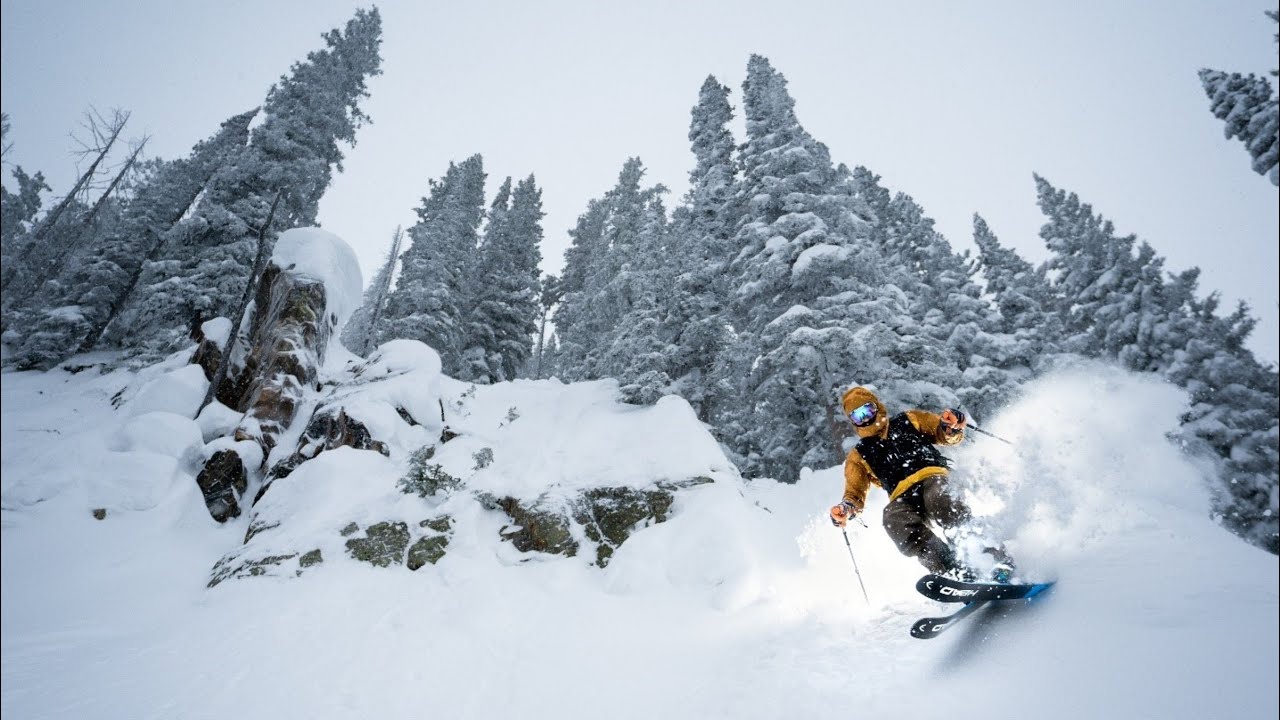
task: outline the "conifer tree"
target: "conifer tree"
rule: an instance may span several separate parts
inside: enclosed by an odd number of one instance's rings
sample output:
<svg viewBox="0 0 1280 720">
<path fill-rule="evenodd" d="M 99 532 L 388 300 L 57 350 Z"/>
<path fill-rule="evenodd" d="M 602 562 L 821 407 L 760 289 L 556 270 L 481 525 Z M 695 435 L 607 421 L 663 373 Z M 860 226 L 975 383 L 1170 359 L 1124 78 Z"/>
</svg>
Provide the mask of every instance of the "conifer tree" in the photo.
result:
<svg viewBox="0 0 1280 720">
<path fill-rule="evenodd" d="M 361 306 L 354 312 L 342 331 L 341 340 L 344 346 L 361 357 L 367 357 L 377 329 L 382 321 L 383 312 L 392 284 L 396 266 L 399 259 L 404 234 L 401 227 L 397 227 L 393 235 L 392 242 L 385 260 L 365 291 Z"/>
<path fill-rule="evenodd" d="M 983 218 L 974 214 L 974 240 L 979 250 L 978 267 L 986 281 L 987 292 L 991 295 L 998 315 L 997 331 L 1006 339 L 999 357 L 1000 366 L 1016 376 L 1024 376 L 1038 371 L 1057 354 L 1063 328 L 1057 313 L 1057 300 L 1053 293 L 1044 267 L 1034 267 L 1012 250 L 1002 246 Z"/>
<path fill-rule="evenodd" d="M 6 268 L 13 267 L 16 262 L 21 240 L 31 229 L 42 205 L 40 193 L 50 191 L 41 172 L 29 175 L 19 166 L 15 166 L 11 174 L 17 185 L 16 192 L 12 192 L 7 188 L 0 185 L 0 259 L 0 263 Z M 6 154 L 12 145 L 9 139 L 11 125 L 8 113 L 0 113 L 0 144 Z"/>
<path fill-rule="evenodd" d="M 845 167 L 833 167 L 826 147 L 812 138 L 798 122 L 784 78 L 761 56 L 752 56 L 742 89 L 747 138 L 738 160 L 743 174 L 737 190 L 742 214 L 734 239 L 729 272 L 733 286 L 728 317 L 735 332 L 733 342 L 716 372 L 722 388 L 738 400 L 714 420 L 750 473 L 790 479 L 799 469 L 802 457 L 836 461 L 840 450 L 831 434 L 835 400 L 831 389 L 851 376 L 853 359 L 842 346 L 853 328 L 842 312 L 849 299 L 843 279 L 860 279 L 859 298 L 866 298 L 872 271 L 880 267 L 869 243 L 871 214 L 851 173 Z"/>
<path fill-rule="evenodd" d="M 663 186 L 641 187 L 645 167 L 638 158 L 631 158 L 624 165 L 616 185 L 602 198 L 591 203 L 571 234 L 573 242 L 566 254 L 564 277 L 564 296 L 556 315 L 556 327 L 560 342 L 560 368 L 566 379 L 593 379 L 617 375 L 621 360 L 610 353 L 619 333 L 633 333 L 622 324 L 652 281 L 652 248 L 664 240 L 654 238 L 665 233 L 665 211 L 653 201 L 667 191 Z"/>
<path fill-rule="evenodd" d="M 479 229 L 484 213 L 484 174 L 482 156 L 476 154 L 459 164 L 451 163 L 443 179 L 431 182 L 431 191 L 417 211 L 419 221 L 407 231 L 412 243 L 401 255 L 402 270 L 397 286 L 388 298 L 382 339 L 405 338 L 420 340 L 439 352 L 445 373 L 458 377 L 463 366 L 464 316 L 472 285 Z"/>
<path fill-rule="evenodd" d="M 491 206 L 488 225 L 479 250 L 478 266 L 472 291 L 462 378 L 484 383 L 513 379 L 529 359 L 539 311 L 538 298 L 538 270 L 542 229 L 541 193 L 532 175 L 517 185 L 513 194 L 510 177 L 506 179 Z"/>
<path fill-rule="evenodd" d="M 1273 86 L 1263 77 L 1202 69 L 1198 75 L 1209 99 L 1214 116 L 1225 122 L 1224 137 L 1239 139 L 1245 146 L 1252 160 L 1252 169 L 1260 175 L 1268 175 L 1273 185 L 1280 185 L 1280 108 Z M 1273 21 L 1280 21 L 1280 15 L 1275 11 L 1266 11 Z M 1275 39 L 1280 43 L 1280 32 Z"/>
<path fill-rule="evenodd" d="M 734 114 L 728 99 L 729 89 L 708 75 L 700 91 L 698 104 L 692 109 L 689 137 L 696 162 L 689 175 L 690 187 L 683 204 L 673 216 L 671 252 L 665 258 L 675 275 L 669 291 L 662 294 L 660 335 L 670 339 L 663 365 L 676 390 L 692 405 L 704 421 L 710 418 L 718 396 L 715 369 L 729 340 L 725 318 L 729 289 L 725 270 L 730 258 L 730 242 L 736 226 L 737 167 L 733 155 L 735 144 L 729 126 Z"/>
</svg>

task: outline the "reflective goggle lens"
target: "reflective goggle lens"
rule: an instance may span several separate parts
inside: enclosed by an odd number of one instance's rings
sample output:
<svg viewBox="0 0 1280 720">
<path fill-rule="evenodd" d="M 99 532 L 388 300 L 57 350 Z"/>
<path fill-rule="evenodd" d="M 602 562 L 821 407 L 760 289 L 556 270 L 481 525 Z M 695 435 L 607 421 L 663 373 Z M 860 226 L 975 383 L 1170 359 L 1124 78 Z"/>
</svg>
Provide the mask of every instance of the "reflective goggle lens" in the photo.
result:
<svg viewBox="0 0 1280 720">
<path fill-rule="evenodd" d="M 876 418 L 877 413 L 875 404 L 870 402 L 856 408 L 849 413 L 849 416 L 854 425 L 861 427 L 872 423 Z"/>
</svg>

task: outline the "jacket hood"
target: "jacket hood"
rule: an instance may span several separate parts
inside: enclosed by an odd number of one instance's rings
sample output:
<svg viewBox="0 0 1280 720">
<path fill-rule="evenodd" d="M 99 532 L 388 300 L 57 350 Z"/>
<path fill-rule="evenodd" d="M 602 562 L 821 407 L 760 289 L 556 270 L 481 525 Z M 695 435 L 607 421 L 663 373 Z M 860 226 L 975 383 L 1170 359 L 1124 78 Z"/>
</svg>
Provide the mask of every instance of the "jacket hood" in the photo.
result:
<svg viewBox="0 0 1280 720">
<path fill-rule="evenodd" d="M 847 391 L 842 398 L 842 406 L 846 418 L 856 408 L 868 403 L 873 403 L 876 408 L 876 419 L 869 425 L 862 427 L 854 426 L 859 438 L 867 438 L 878 435 L 883 436 L 887 431 L 889 419 L 886 408 L 876 395 L 865 387 L 857 386 Z"/>
</svg>

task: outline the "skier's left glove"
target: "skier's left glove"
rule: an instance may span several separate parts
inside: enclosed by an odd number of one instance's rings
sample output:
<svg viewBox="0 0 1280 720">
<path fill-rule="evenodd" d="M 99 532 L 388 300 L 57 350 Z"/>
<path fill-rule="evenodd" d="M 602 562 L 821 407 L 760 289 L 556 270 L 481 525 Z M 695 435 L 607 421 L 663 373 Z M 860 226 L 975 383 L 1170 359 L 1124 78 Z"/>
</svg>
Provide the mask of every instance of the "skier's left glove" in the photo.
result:
<svg viewBox="0 0 1280 720">
<path fill-rule="evenodd" d="M 858 514 L 858 510 L 851 502 L 844 501 L 832 507 L 830 513 L 832 524 L 837 527 L 845 527 L 848 520 L 854 517 Z"/>
</svg>

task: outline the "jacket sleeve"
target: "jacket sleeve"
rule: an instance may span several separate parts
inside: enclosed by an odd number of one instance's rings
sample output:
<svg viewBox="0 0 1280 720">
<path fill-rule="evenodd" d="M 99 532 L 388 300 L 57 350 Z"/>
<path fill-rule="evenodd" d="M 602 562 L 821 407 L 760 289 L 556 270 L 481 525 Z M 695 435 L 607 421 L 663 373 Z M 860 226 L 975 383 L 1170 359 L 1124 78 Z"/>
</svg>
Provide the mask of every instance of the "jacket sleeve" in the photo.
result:
<svg viewBox="0 0 1280 720">
<path fill-rule="evenodd" d="M 953 432 L 947 432 L 938 415 L 922 410 L 908 410 L 906 413 L 913 426 L 921 433 L 930 438 L 933 443 L 945 445 L 957 445 L 964 439 L 964 429 Z"/>
<path fill-rule="evenodd" d="M 860 513 L 865 507 L 866 497 L 871 484 L 881 485 L 879 480 L 855 448 L 847 455 L 844 467 L 845 487 L 843 501 L 851 503 Z"/>
</svg>

